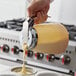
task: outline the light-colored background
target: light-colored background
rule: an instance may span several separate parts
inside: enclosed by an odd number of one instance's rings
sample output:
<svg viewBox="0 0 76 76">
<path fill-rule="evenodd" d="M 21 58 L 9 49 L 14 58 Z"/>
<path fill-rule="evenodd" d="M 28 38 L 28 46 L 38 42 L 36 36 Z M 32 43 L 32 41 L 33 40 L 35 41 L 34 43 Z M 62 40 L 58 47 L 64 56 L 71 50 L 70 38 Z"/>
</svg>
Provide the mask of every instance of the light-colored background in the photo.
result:
<svg viewBox="0 0 76 76">
<path fill-rule="evenodd" d="M 50 21 L 59 22 L 61 22 L 69 24 L 76 24 L 76 0 L 53 0 L 55 1 L 51 4 L 50 5 L 50 9 L 48 15 L 52 17 L 47 19 Z M 9 19 L 18 18 L 26 17 L 26 8 L 27 4 L 25 0 L 0 0 L 0 21 L 1 21 Z"/>
<path fill-rule="evenodd" d="M 25 0 L 0 0 L 0 21 L 10 19 L 24 17 L 25 15 Z"/>
</svg>

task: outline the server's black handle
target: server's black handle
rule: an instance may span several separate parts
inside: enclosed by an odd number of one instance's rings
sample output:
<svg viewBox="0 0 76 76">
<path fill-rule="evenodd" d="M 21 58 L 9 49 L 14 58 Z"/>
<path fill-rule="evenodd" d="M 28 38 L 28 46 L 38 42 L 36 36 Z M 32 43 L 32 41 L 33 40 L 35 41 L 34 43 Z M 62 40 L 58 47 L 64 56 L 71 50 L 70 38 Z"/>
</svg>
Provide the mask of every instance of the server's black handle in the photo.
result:
<svg viewBox="0 0 76 76">
<path fill-rule="evenodd" d="M 30 17 L 28 21 L 29 25 L 29 29 L 31 27 L 33 27 L 34 23 L 34 18 L 37 16 L 34 16 Z"/>
</svg>

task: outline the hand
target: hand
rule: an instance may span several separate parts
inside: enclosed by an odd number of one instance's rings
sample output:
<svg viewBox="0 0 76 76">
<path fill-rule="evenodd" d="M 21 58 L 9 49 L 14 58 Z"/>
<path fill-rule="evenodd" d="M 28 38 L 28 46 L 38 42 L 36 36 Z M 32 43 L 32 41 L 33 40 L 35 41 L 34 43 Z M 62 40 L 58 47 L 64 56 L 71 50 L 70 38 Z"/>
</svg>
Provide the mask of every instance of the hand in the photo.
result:
<svg viewBox="0 0 76 76">
<path fill-rule="evenodd" d="M 35 24 L 41 23 L 45 21 L 46 21 L 46 20 L 48 16 L 47 14 L 50 6 L 50 0 L 33 0 L 30 4 L 27 10 L 28 10 L 28 15 L 29 17 L 36 16 L 34 19 Z"/>
</svg>

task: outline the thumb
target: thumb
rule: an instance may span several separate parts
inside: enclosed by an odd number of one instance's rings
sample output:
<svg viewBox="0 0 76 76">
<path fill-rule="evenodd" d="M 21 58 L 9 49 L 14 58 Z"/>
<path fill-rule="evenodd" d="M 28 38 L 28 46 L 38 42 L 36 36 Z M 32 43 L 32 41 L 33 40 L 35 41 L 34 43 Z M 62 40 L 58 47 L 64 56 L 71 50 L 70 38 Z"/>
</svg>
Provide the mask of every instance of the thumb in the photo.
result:
<svg viewBox="0 0 76 76">
<path fill-rule="evenodd" d="M 30 5 L 27 9 L 28 15 L 30 17 L 32 17 L 33 14 L 31 13 L 33 13 L 32 10 L 31 6 Z"/>
</svg>

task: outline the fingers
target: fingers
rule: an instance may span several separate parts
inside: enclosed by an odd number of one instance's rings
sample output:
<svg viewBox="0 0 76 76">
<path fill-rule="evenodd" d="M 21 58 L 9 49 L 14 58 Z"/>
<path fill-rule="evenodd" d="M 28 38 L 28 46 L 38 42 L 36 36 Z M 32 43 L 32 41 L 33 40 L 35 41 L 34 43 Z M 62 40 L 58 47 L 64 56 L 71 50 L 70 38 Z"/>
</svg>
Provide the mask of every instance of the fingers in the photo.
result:
<svg viewBox="0 0 76 76">
<path fill-rule="evenodd" d="M 48 13 L 50 6 L 50 5 L 46 6 L 45 9 L 46 13 Z"/>
<path fill-rule="evenodd" d="M 37 24 L 45 22 L 47 18 L 48 17 L 46 13 L 42 11 L 43 12 L 38 12 L 37 15 L 38 16 L 34 18 L 35 25 L 36 24 Z"/>
<path fill-rule="evenodd" d="M 45 22 L 48 16 L 47 15 L 44 11 L 42 12 L 41 13 L 41 22 Z"/>
<path fill-rule="evenodd" d="M 49 5 L 47 6 L 42 10 L 47 14 L 50 7 L 50 5 Z"/>
</svg>

